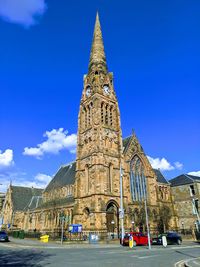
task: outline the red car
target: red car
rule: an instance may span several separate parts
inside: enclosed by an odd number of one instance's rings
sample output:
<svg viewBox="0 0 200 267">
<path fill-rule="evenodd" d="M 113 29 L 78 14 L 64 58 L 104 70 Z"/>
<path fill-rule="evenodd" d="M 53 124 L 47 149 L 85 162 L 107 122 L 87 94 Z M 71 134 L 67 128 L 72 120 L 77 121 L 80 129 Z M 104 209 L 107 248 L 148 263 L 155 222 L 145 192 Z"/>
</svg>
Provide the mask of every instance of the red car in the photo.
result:
<svg viewBox="0 0 200 267">
<path fill-rule="evenodd" d="M 130 234 L 133 238 L 133 244 L 134 246 L 141 245 L 148 245 L 148 236 L 143 234 L 144 233 L 136 232 L 129 232 L 131 233 L 126 233 L 124 237 L 122 245 L 124 246 L 128 246 L 129 244 L 129 240 Z M 150 241 L 152 245 L 152 238 Z"/>
</svg>

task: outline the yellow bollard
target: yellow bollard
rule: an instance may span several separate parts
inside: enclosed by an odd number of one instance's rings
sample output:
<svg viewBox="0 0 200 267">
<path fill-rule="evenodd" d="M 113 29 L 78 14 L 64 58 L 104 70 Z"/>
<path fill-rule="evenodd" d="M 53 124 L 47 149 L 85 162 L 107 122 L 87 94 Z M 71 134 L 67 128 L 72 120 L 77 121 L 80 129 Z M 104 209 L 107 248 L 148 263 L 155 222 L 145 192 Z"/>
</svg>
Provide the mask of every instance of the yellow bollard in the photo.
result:
<svg viewBox="0 0 200 267">
<path fill-rule="evenodd" d="M 44 243 L 48 243 L 49 239 L 49 235 L 44 235 L 40 237 L 40 241 Z"/>
<path fill-rule="evenodd" d="M 133 248 L 133 236 L 130 235 L 129 240 L 129 248 Z"/>
</svg>

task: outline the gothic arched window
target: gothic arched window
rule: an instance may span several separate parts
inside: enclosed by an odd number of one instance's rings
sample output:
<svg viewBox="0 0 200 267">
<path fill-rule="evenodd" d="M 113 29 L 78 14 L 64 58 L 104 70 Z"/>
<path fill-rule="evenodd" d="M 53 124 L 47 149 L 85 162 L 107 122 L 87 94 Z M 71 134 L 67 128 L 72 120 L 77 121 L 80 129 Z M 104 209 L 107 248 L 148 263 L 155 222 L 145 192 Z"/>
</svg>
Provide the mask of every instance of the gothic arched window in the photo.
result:
<svg viewBox="0 0 200 267">
<path fill-rule="evenodd" d="M 130 164 L 130 181 L 132 200 L 135 201 L 142 201 L 145 199 L 146 199 L 147 192 L 146 187 L 146 178 L 144 174 L 144 167 L 142 162 L 138 156 L 135 156 L 132 160 Z"/>
</svg>

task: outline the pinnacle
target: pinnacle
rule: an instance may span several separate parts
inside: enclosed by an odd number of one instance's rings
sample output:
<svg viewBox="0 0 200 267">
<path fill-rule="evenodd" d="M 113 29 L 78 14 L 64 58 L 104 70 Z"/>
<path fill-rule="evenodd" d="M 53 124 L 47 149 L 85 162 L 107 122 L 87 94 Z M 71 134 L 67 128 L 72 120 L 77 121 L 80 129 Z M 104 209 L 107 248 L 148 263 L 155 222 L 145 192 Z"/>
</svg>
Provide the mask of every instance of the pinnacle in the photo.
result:
<svg viewBox="0 0 200 267">
<path fill-rule="evenodd" d="M 95 25 L 94 30 L 92 46 L 90 56 L 89 66 L 89 70 L 91 69 L 93 65 L 97 65 L 99 64 L 103 65 L 104 69 L 108 70 L 107 69 L 106 58 L 105 56 L 104 47 L 103 41 L 101 27 L 98 12 L 97 12 Z"/>
</svg>

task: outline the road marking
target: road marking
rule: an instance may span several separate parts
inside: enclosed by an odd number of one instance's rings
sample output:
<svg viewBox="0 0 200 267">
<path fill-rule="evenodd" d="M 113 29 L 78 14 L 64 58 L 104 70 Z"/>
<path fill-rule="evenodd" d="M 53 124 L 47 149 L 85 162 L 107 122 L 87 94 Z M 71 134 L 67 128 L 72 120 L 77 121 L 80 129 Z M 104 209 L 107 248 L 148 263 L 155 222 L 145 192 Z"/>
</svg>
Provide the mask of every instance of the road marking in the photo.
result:
<svg viewBox="0 0 200 267">
<path fill-rule="evenodd" d="M 185 261 L 186 260 L 182 260 L 177 262 L 176 262 L 174 266 L 177 267 L 178 267 L 181 266 L 179 267 L 183 266 L 183 265 Z"/>
<path fill-rule="evenodd" d="M 194 261 L 200 259 L 200 257 L 196 257 L 196 258 L 185 260 L 184 264 L 185 262 L 186 264 L 190 262 L 192 262 L 198 265 L 199 267 L 200 265 L 200 264 Z"/>
<path fill-rule="evenodd" d="M 179 261 L 177 263 L 176 262 L 174 266 L 177 267 L 181 267 L 186 265 L 183 264 L 188 264 L 188 263 L 193 261 L 193 263 L 198 264 L 196 265 L 200 266 L 200 264 L 195 261 L 195 260 L 200 259 L 200 257 L 196 257 L 198 258 L 187 259 Z"/>
<path fill-rule="evenodd" d="M 195 261 L 193 261 L 193 263 L 199 266 L 200 266 L 200 263 L 199 263 Z"/>
<path fill-rule="evenodd" d="M 175 249 L 175 250 L 179 249 L 183 249 L 194 248 L 195 247 L 196 248 L 200 248 L 200 245 L 191 245 L 189 246 L 179 246 L 168 248 L 171 249 Z"/>
<path fill-rule="evenodd" d="M 147 256 L 137 257 L 140 259 L 144 259 L 154 257 L 161 256 L 159 255 L 151 255 Z"/>
<path fill-rule="evenodd" d="M 2 244 L 2 247 L 18 248 L 22 248 L 33 249 L 31 248 L 40 249 L 73 249 L 80 248 L 85 249 L 83 248 L 92 249 L 105 249 L 108 247 L 102 246 L 96 246 L 94 247 L 89 245 L 87 246 L 80 246 L 72 244 L 73 245 L 54 246 L 48 245 L 50 246 L 43 245 L 37 244 L 39 245 L 31 245 L 29 244 L 25 245 L 18 243 L 12 243 L 12 242 L 8 244 Z M 104 250 L 102 253 L 110 254 L 115 253 L 122 254 L 129 253 L 141 253 L 149 251 L 147 248 L 139 249 L 125 250 L 124 251 L 122 247 L 119 251 L 117 250 L 110 250 L 112 251 Z M 174 250 L 182 250 L 187 249 L 200 248 L 200 245 L 192 245 L 188 246 L 184 246 L 168 247 L 164 249 L 165 251 Z M 161 248 L 154 248 L 153 247 L 152 252 L 161 252 L 163 251 L 163 247 L 159 247 Z M 118 249 L 121 247 L 112 247 L 112 249 Z"/>
</svg>

